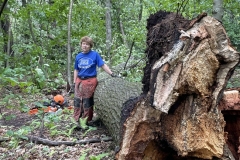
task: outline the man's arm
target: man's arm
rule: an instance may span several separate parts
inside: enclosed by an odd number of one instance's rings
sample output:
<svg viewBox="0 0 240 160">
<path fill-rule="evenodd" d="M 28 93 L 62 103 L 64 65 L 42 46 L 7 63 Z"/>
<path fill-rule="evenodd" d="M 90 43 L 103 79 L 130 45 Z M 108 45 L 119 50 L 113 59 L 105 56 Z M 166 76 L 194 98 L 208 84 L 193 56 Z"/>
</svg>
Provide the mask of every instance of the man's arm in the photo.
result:
<svg viewBox="0 0 240 160">
<path fill-rule="evenodd" d="M 77 78 L 78 72 L 79 71 L 75 69 L 74 71 L 74 75 L 73 82 L 75 84 Z"/>
<path fill-rule="evenodd" d="M 113 73 L 109 67 L 105 64 L 101 67 L 106 73 L 108 73 L 110 75 L 114 74 Z"/>
</svg>

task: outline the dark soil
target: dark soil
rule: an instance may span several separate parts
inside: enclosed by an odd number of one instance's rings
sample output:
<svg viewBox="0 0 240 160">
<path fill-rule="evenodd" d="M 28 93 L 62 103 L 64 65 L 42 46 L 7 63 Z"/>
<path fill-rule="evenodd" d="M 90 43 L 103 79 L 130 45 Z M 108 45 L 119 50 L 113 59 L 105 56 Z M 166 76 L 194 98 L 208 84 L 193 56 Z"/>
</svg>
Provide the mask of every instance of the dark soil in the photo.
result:
<svg viewBox="0 0 240 160">
<path fill-rule="evenodd" d="M 147 93 L 150 89 L 150 76 L 152 67 L 154 63 L 171 50 L 173 46 L 179 39 L 180 33 L 181 35 L 180 30 L 184 30 L 189 27 L 189 25 L 191 21 L 186 19 L 182 16 L 179 14 L 164 11 L 160 11 L 154 14 L 151 14 L 147 21 L 147 27 L 146 27 L 148 31 L 147 36 L 147 47 L 145 52 L 147 59 L 146 65 L 144 69 L 144 76 L 142 81 L 143 85 L 143 93 Z"/>
</svg>

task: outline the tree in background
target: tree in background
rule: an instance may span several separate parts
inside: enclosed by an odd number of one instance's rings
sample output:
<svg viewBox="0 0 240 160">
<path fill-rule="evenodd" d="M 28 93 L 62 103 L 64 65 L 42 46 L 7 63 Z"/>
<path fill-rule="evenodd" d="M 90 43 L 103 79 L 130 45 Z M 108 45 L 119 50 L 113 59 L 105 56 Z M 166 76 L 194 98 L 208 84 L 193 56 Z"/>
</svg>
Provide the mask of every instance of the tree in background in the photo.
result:
<svg viewBox="0 0 240 160">
<path fill-rule="evenodd" d="M 116 72 L 121 74 L 131 81 L 141 81 L 142 75 L 142 69 L 145 65 L 146 31 L 146 19 L 152 14 L 159 10 L 163 10 L 180 13 L 187 18 L 192 18 L 201 13 L 206 12 L 210 15 L 216 11 L 219 15 L 223 15 L 222 21 L 233 44 L 238 50 L 240 46 L 239 34 L 239 2 L 232 0 L 223 0 L 223 10 L 216 10 L 213 9 L 218 3 L 211 0 L 204 1 L 196 0 L 186 0 L 179 2 L 172 0 L 124 0 L 120 1 L 116 0 L 97 1 L 91 0 L 80 1 L 78 0 L 73 2 L 71 21 L 71 34 L 69 26 L 70 1 L 61 0 L 49 1 L 36 0 L 34 1 L 28 1 L 24 0 L 20 1 L 9 0 L 7 9 L 6 6 L 1 14 L 1 28 L 0 49 L 0 56 L 4 61 L 0 62 L 1 68 L 6 68 L 9 62 L 9 67 L 24 69 L 20 71 L 27 75 L 23 78 L 28 81 L 32 81 L 36 72 L 36 68 L 42 71 L 46 81 L 51 82 L 60 77 L 66 81 L 70 76 L 73 64 L 72 59 L 79 51 L 79 41 L 80 37 L 87 35 L 91 36 L 95 42 L 95 46 L 106 62 L 115 68 Z M 45 83 L 46 87 L 51 87 L 51 83 Z"/>
<path fill-rule="evenodd" d="M 106 48 L 107 56 L 110 57 L 111 48 L 112 42 L 112 27 L 111 22 L 112 24 L 111 19 L 111 2 L 110 0 L 106 0 L 105 2 L 106 6 L 106 14 L 105 12 L 106 16 Z"/>
<path fill-rule="evenodd" d="M 1 15 L 6 5 L 8 0 L 1 0 L 2 5 L 0 7 L 1 7 L 0 10 L 0 18 L 1 16 Z"/>
<path fill-rule="evenodd" d="M 70 4 L 68 18 L 68 56 L 67 60 L 68 60 L 67 66 L 67 70 L 68 84 L 69 82 L 71 86 L 72 85 L 72 81 L 71 79 L 72 75 L 71 74 L 71 58 L 72 60 L 71 51 L 71 22 L 72 12 L 73 0 L 70 0 Z"/>
<path fill-rule="evenodd" d="M 5 14 L 6 15 L 2 15 L 3 11 L 9 12 L 9 8 L 7 6 L 7 0 L 4 0 L 1 6 L 0 11 L 0 17 L 1 17 L 0 21 L 3 38 L 3 50 L 4 62 L 3 64 L 5 68 L 9 66 L 9 57 L 12 56 L 12 38 L 11 27 L 11 23 L 9 15 Z"/>
<path fill-rule="evenodd" d="M 221 22 L 222 22 L 223 14 L 224 13 L 223 8 L 223 0 L 213 0 L 213 12 L 212 13 L 214 18 L 215 18 Z"/>
</svg>

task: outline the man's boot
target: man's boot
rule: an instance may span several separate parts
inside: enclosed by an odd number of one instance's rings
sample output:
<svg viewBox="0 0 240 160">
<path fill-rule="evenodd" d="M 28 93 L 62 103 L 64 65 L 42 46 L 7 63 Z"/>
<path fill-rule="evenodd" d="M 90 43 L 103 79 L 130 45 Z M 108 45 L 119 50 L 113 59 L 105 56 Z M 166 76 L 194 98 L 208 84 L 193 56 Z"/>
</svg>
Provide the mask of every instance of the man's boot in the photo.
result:
<svg viewBox="0 0 240 160">
<path fill-rule="evenodd" d="M 81 105 L 82 102 L 80 98 L 74 97 L 74 110 L 73 117 L 77 123 L 78 121 L 79 123 L 79 119 L 81 116 L 82 108 L 81 110 L 82 103 Z"/>
<path fill-rule="evenodd" d="M 79 120 L 79 119 L 81 115 L 81 108 L 79 107 L 74 107 L 74 110 L 73 117 L 78 124 Z"/>
</svg>

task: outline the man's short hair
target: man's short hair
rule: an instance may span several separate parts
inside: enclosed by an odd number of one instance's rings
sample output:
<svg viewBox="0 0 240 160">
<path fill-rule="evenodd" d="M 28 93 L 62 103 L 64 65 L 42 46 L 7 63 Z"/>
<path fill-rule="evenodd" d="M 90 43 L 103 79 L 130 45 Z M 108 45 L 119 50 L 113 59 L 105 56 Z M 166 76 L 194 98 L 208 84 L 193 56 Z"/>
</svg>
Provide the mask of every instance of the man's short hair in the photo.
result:
<svg viewBox="0 0 240 160">
<path fill-rule="evenodd" d="M 85 36 L 83 37 L 82 37 L 80 41 L 80 45 L 84 42 L 85 42 L 89 44 L 92 49 L 93 45 L 93 41 L 92 38 L 88 37 L 89 36 Z"/>
</svg>

